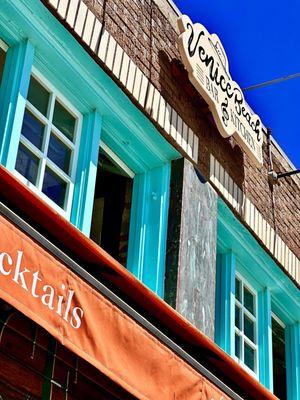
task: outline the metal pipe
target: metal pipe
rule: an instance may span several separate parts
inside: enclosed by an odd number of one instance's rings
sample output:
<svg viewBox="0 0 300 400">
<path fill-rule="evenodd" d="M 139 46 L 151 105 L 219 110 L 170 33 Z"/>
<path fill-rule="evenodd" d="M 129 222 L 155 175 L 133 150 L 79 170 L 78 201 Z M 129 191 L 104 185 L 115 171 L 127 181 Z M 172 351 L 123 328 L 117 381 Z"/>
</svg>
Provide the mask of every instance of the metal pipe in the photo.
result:
<svg viewBox="0 0 300 400">
<path fill-rule="evenodd" d="M 295 170 L 283 173 L 277 174 L 277 179 L 283 178 L 284 177 L 288 177 L 296 174 L 300 174 L 300 169 L 297 169 Z"/>
</svg>

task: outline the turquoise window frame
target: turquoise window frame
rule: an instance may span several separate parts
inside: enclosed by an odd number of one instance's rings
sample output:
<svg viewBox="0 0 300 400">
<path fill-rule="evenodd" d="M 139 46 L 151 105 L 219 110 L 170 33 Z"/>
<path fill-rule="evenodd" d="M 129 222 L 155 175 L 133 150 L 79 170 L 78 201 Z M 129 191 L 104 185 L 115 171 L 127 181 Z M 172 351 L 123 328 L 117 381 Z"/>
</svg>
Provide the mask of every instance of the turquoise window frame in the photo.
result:
<svg viewBox="0 0 300 400">
<path fill-rule="evenodd" d="M 93 198 L 97 168 L 99 144 L 101 139 L 135 174 L 130 229 L 130 236 L 128 254 L 128 269 L 158 295 L 163 297 L 167 220 L 170 184 L 170 162 L 180 156 L 179 152 L 166 141 L 145 115 L 139 110 L 119 87 L 95 62 L 75 39 L 46 8 L 42 3 L 32 0 L 4 0 L 0 18 L 0 36 L 9 46 L 5 67 L 6 85 L 2 85 L 0 93 L 0 103 L 2 107 L 0 118 L 0 162 L 10 170 L 14 170 L 31 71 L 33 66 L 83 115 L 83 124 L 70 221 L 85 234 L 89 236 L 93 204 Z"/>
<path fill-rule="evenodd" d="M 252 343 L 256 345 L 255 350 L 255 365 L 257 372 L 251 370 L 245 363 L 240 360 L 238 360 L 234 353 L 233 357 L 254 377 L 258 377 L 259 373 L 262 376 L 260 368 L 261 362 L 259 355 L 260 355 L 259 349 L 260 345 L 259 340 L 260 336 L 259 327 L 259 319 L 258 312 L 260 304 L 259 297 L 260 292 L 254 289 L 250 282 L 240 273 L 240 269 L 238 265 L 237 266 L 235 276 L 235 280 L 238 279 L 242 283 L 243 287 L 245 287 L 253 294 L 255 302 L 255 318 L 253 318 L 255 326 L 255 330 L 254 334 L 255 340 L 251 341 Z M 245 333 L 244 329 L 240 330 L 239 330 L 242 335 L 244 343 L 247 343 L 245 339 Z M 235 340 L 235 323 L 233 323 L 234 327 L 233 340 Z M 242 318 L 247 314 L 242 311 Z M 234 307 L 236 303 L 236 299 L 234 299 Z M 235 354 L 235 348 L 234 351 Z"/>
<path fill-rule="evenodd" d="M 299 398 L 300 366 L 300 360 L 296 355 L 300 345 L 300 329 L 299 290 L 290 279 L 260 245 L 251 233 L 235 216 L 223 200 L 218 198 L 218 233 L 217 256 L 217 288 L 216 293 L 215 340 L 218 345 L 231 356 L 234 357 L 234 309 L 235 277 L 236 271 L 247 281 L 258 294 L 258 321 L 259 371 L 258 380 L 271 391 L 273 391 L 272 335 L 271 316 L 273 311 L 286 326 L 286 351 L 288 400 Z"/>
</svg>

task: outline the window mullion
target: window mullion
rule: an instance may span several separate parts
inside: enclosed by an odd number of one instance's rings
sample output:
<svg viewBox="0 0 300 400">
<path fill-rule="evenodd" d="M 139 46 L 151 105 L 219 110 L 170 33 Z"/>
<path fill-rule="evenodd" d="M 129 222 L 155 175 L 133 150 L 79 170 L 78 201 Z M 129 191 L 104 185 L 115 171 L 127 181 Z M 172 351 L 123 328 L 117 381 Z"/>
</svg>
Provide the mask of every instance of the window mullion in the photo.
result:
<svg viewBox="0 0 300 400">
<path fill-rule="evenodd" d="M 41 164 L 39 170 L 38 178 L 37 181 L 37 185 L 36 185 L 39 190 L 42 191 L 42 187 L 43 181 L 46 165 L 46 159 L 44 158 L 41 159 Z"/>
<path fill-rule="evenodd" d="M 41 161 L 41 165 L 39 173 L 37 185 L 38 189 L 42 191 L 42 187 L 44 178 L 45 170 L 47 162 L 47 155 L 50 138 L 51 129 L 51 125 L 52 124 L 48 123 L 45 128 L 45 140 L 44 144 L 43 155 Z"/>
<path fill-rule="evenodd" d="M 46 116 L 45 116 L 35 107 L 27 100 L 26 103 L 26 108 L 40 120 L 43 124 L 47 124 L 48 120 Z"/>
<path fill-rule="evenodd" d="M 245 348 L 244 344 L 245 340 L 244 339 L 244 334 L 242 330 L 241 335 L 241 359 L 241 360 L 244 365 L 244 348 Z"/>
<path fill-rule="evenodd" d="M 31 143 L 25 136 L 21 135 L 20 142 L 27 148 L 35 155 L 41 159 L 43 156 L 43 152 L 33 145 Z"/>
<path fill-rule="evenodd" d="M 46 127 L 44 151 L 44 155 L 45 159 L 47 157 L 48 149 L 50 138 L 52 126 L 52 121 L 54 109 L 55 96 L 52 92 L 50 95 L 50 104 L 48 110 L 48 123 Z"/>
<path fill-rule="evenodd" d="M 55 104 L 56 96 L 53 92 L 51 92 L 50 97 L 49 106 L 47 114 L 48 116 L 48 120 L 52 122 L 53 117 L 54 109 Z"/>
<path fill-rule="evenodd" d="M 56 164 L 52 162 L 49 158 L 45 157 L 47 166 L 61 178 L 68 183 L 69 182 L 73 183 L 73 182 L 68 174 L 67 174 L 58 167 L 57 166 Z"/>
<path fill-rule="evenodd" d="M 56 136 L 68 147 L 72 150 L 73 150 L 75 146 L 73 142 L 71 141 L 52 124 L 51 130 L 55 135 Z"/>
</svg>

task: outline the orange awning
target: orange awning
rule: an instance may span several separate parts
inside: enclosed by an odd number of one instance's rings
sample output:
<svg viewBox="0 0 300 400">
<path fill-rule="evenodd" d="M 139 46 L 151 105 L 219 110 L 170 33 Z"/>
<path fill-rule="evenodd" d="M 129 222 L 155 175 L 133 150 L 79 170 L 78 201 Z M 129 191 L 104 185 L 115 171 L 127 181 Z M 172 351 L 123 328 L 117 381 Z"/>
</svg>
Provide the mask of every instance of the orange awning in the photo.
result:
<svg viewBox="0 0 300 400">
<path fill-rule="evenodd" d="M 167 400 L 176 399 L 230 399 L 216 387 L 115 305 L 69 269 L 42 247 L 4 217 L 0 215 L 0 297 L 44 328 L 69 349 L 93 365 L 103 373 L 139 399 Z"/>
<path fill-rule="evenodd" d="M 158 322 L 161 327 L 171 333 L 181 343 L 188 347 L 191 354 L 201 355 L 206 364 L 212 366 L 215 374 L 223 379 L 224 378 L 235 388 L 249 399 L 265 399 L 276 400 L 275 396 L 250 375 L 223 351 L 202 333 L 152 292 L 102 249 L 93 242 L 51 208 L 48 204 L 30 190 L 10 173 L 0 165 L 0 191 L 2 200 L 36 226 L 40 231 L 45 232 L 48 238 L 63 247 L 65 252 L 73 256 L 94 273 L 114 288 L 133 304 L 148 315 L 150 319 Z"/>
</svg>

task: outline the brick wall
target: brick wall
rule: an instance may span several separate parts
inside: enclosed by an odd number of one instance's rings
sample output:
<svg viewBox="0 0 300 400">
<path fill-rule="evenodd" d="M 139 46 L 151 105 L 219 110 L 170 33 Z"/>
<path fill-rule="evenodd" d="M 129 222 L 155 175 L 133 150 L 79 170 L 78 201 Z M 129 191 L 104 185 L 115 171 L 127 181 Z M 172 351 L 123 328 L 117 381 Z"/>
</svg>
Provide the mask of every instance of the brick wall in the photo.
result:
<svg viewBox="0 0 300 400">
<path fill-rule="evenodd" d="M 251 164 L 233 138 L 223 139 L 217 130 L 207 105 L 191 84 L 181 62 L 177 42 L 178 32 L 174 21 L 176 16 L 165 0 L 165 9 L 169 7 L 173 15 L 172 22 L 160 8 L 157 4 L 157 0 L 84 0 L 87 5 L 99 18 L 106 28 L 165 98 L 199 137 L 199 162 L 198 166 L 202 174 L 209 179 L 209 157 L 212 153 L 233 179 L 262 214 L 267 221 L 277 232 L 299 259 L 300 257 L 300 236 L 298 232 L 300 224 L 300 178 L 283 178 L 278 186 L 270 187 L 267 174 L 270 165 L 266 140 L 264 144 L 264 165 L 261 170 Z M 283 172 L 291 169 L 281 152 L 273 146 L 273 154 L 274 170 Z"/>
</svg>

